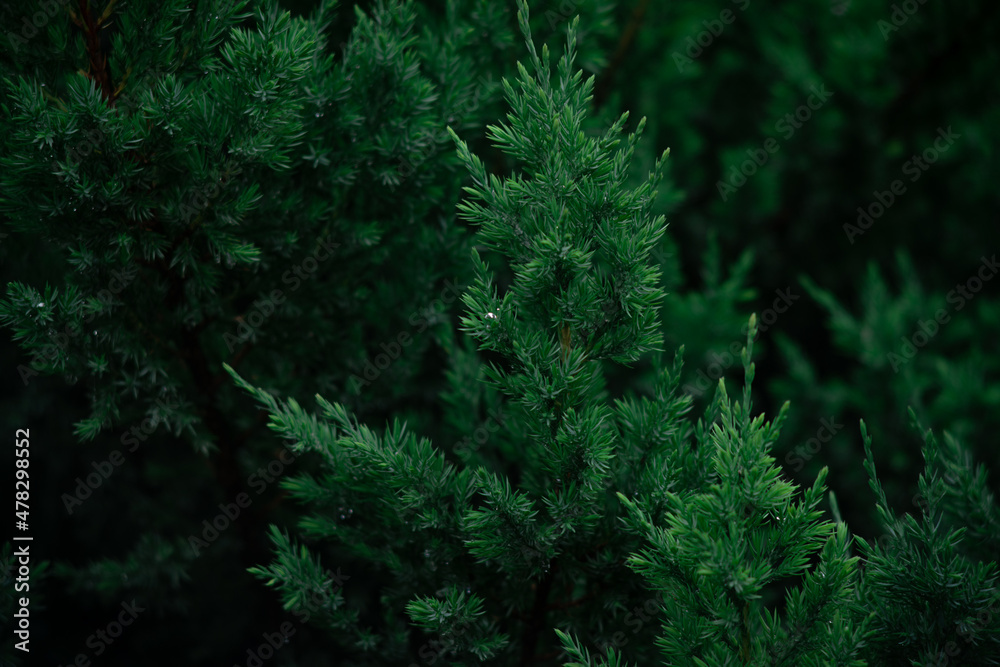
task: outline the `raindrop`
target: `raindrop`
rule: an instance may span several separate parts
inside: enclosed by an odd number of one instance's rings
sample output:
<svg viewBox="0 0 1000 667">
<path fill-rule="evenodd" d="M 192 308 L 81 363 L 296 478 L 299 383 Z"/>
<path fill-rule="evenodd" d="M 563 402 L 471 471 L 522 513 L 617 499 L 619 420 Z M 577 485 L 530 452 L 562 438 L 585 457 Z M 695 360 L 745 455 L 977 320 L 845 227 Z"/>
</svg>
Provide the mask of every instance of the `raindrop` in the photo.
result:
<svg viewBox="0 0 1000 667">
<path fill-rule="evenodd" d="M 45 306 L 45 304 L 44 302 L 40 302 L 36 304 L 35 305 L 36 308 L 40 308 Z"/>
<path fill-rule="evenodd" d="M 486 312 L 486 318 L 491 319 L 497 319 L 497 315 L 492 312 L 488 312 L 487 314 Z"/>
<path fill-rule="evenodd" d="M 471 592 L 471 587 L 466 587 L 465 592 L 466 594 L 470 594 Z"/>
<path fill-rule="evenodd" d="M 97 330 L 93 330 L 92 334 L 93 336 L 97 336 L 98 335 L 98 331 Z"/>
<path fill-rule="evenodd" d="M 425 549 L 424 552 L 424 556 L 425 558 L 429 558 L 431 555 L 431 553 L 429 549 Z"/>
</svg>

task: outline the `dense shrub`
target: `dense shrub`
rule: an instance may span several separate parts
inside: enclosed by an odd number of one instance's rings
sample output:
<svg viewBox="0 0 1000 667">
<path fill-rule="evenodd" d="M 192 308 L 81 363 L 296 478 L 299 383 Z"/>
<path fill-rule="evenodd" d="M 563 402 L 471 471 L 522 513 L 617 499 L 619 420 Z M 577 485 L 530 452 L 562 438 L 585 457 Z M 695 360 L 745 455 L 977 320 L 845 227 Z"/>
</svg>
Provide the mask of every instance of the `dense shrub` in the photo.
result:
<svg viewBox="0 0 1000 667">
<path fill-rule="evenodd" d="M 311 665 L 556 664 L 988 665 L 1000 662 L 996 560 L 1000 526 L 987 466 L 996 469 L 997 371 L 992 149 L 997 109 L 990 84 L 996 60 L 996 6 L 822 2 L 533 2 L 426 2 L 124 2 L 0 5 L 0 257 L 6 278 L 0 318 L 13 343 L 0 348 L 8 378 L 0 411 L 14 442 L 4 460 L 30 474 L 30 542 L 30 660 L 5 636 L 3 664 L 142 663 Z M 3 615 L 21 610 L 18 555 L 26 543 L 5 537 Z M 567 43 L 553 73 L 543 41 Z"/>
</svg>

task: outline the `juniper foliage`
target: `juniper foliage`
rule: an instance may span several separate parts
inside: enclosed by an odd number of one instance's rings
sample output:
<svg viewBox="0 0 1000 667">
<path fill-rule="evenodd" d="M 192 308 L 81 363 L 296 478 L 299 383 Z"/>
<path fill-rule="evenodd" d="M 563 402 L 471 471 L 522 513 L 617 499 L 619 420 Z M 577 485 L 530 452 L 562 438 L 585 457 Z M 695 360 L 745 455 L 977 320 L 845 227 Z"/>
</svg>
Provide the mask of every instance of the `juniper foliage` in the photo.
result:
<svg viewBox="0 0 1000 667">
<path fill-rule="evenodd" d="M 477 252 L 472 256 L 477 278 L 463 297 L 468 310 L 462 324 L 483 351 L 495 353 L 499 361 L 484 368 L 484 378 L 509 399 L 504 404 L 522 437 L 515 444 L 518 454 L 503 464 L 516 469 L 516 477 L 480 466 L 456 466 L 398 421 L 380 435 L 353 420 L 343 406 L 317 398 L 324 409 L 319 417 L 308 417 L 294 401 L 280 401 L 240 380 L 271 411 L 272 424 L 301 451 L 318 451 L 327 464 L 323 478 L 301 476 L 284 484 L 291 494 L 318 507 L 300 526 L 310 538 L 332 538 L 342 549 L 386 569 L 380 602 L 387 616 L 383 626 L 358 630 L 380 635 L 379 654 L 405 661 L 422 640 L 407 639 L 405 620 L 391 614 L 405 608 L 410 619 L 458 660 L 481 660 L 495 656 L 509 664 L 560 653 L 553 634 L 542 629 L 553 607 L 577 607 L 574 597 L 592 597 L 597 588 L 626 602 L 644 603 L 642 587 L 605 546 L 614 543 L 617 527 L 605 511 L 611 481 L 621 473 L 613 456 L 616 444 L 615 413 L 600 388 L 603 360 L 627 361 L 658 345 L 658 275 L 647 258 L 664 229 L 663 220 L 648 213 L 660 165 L 644 185 L 631 191 L 622 186 L 638 132 L 619 149 L 617 139 L 628 117 L 622 116 L 600 139 L 588 138 L 581 128 L 593 82 L 573 70 L 576 23 L 568 28 L 567 48 L 552 82 L 547 47 L 538 55 L 530 38 L 526 7 L 520 5 L 519 22 L 528 44 L 531 70 L 521 65 L 516 83 L 503 83 L 512 110 L 508 123 L 490 127 L 489 137 L 523 163 L 524 176 L 492 177 L 459 139 L 459 156 L 471 171 L 473 184 L 468 190 L 484 203 L 467 202 L 460 208 L 466 217 L 480 224 L 484 246 L 508 257 L 514 278 L 502 299 L 496 292 L 490 271 Z M 305 590 L 323 590 L 323 581 L 297 576 L 304 568 L 279 565 L 309 557 L 282 540 L 278 565 L 254 571 L 282 590 L 284 604 L 294 608 Z M 566 613 L 570 628 L 608 622 L 589 605 Z M 324 514 L 322 508 L 337 506 L 355 510 L 343 522 Z M 427 568 L 428 561 L 446 565 L 443 583 Z"/>
<path fill-rule="evenodd" d="M 649 255 L 664 230 L 664 220 L 650 211 L 661 168 L 658 160 L 647 182 L 631 190 L 623 184 L 643 123 L 618 147 L 626 115 L 596 138 L 581 130 L 594 83 L 574 70 L 575 22 L 553 80 L 547 47 L 535 51 L 523 1 L 518 14 L 530 58 L 515 81 L 502 82 L 511 111 L 504 122 L 487 128 L 490 141 L 518 159 L 522 171 L 497 177 L 455 136 L 459 154 L 473 178 L 460 212 L 478 226 L 482 250 L 503 258 L 512 276 L 503 290 L 478 251 L 472 257 L 476 278 L 464 296 L 463 329 L 486 359 L 477 376 L 474 352 L 461 342 L 452 344 L 451 390 L 444 396 L 451 409 L 481 414 L 486 406 L 503 413 L 502 432 L 480 447 L 437 448 L 398 420 L 380 434 L 355 419 L 344 406 L 317 396 L 322 409 L 316 416 L 233 375 L 270 413 L 271 426 L 299 451 L 322 459 L 323 475 L 300 475 L 282 484 L 311 511 L 299 524 L 308 547 L 274 528 L 277 561 L 251 570 L 279 592 L 287 609 L 308 610 L 310 593 L 330 612 L 320 621 L 348 664 L 369 664 L 375 654 L 395 661 L 448 659 L 453 663 L 525 664 L 571 660 L 570 665 L 679 664 L 885 665 L 902 619 L 911 627 L 962 628 L 961 608 L 984 610 L 993 602 L 994 564 L 974 564 L 959 555 L 945 561 L 937 575 L 970 583 L 952 598 L 953 616 L 941 620 L 935 605 L 917 606 L 886 582 L 904 569 L 861 540 L 863 563 L 831 497 L 833 517 L 824 517 L 825 468 L 806 490 L 785 478 L 770 454 L 788 410 L 787 402 L 772 423 L 752 416 L 753 344 L 758 329 L 752 316 L 741 357 L 746 378 L 741 400 L 730 399 L 722 381 L 703 418 L 692 424 L 686 417 L 693 401 L 680 393 L 681 354 L 668 366 L 656 355 L 657 380 L 652 397 L 612 399 L 604 386 L 605 365 L 630 363 L 661 344 L 658 310 L 663 295 Z M 376 574 L 379 592 L 377 610 L 348 608 L 329 576 L 330 557 Z M 981 531 L 993 517 L 981 473 L 969 473 L 968 460 L 952 459 L 952 469 L 963 481 L 964 503 L 982 503 Z M 918 633 L 900 643 L 925 662 L 942 650 L 942 633 Z M 934 514 L 910 543 L 941 559 L 962 534 L 927 541 Z M 989 629 L 979 627 L 967 660 L 990 660 Z M 942 464 L 928 441 L 928 476 Z M 891 530 L 900 532 L 879 495 L 879 509 Z M 358 613 L 379 621 L 354 626 Z M 928 578 L 913 586 L 945 585 Z M 485 388 L 465 388 L 476 377 Z M 880 489 L 869 457 L 873 488 Z"/>
<path fill-rule="evenodd" d="M 61 376 L 77 389 L 62 413 L 77 415 L 74 436 L 90 448 L 66 447 L 34 461 L 35 480 L 60 480 L 46 489 L 53 501 L 47 520 L 68 542 L 56 568 L 64 591 L 84 609 L 138 595 L 176 625 L 172 631 L 147 629 L 147 645 L 173 645 L 170 635 L 186 625 L 213 628 L 200 649 L 235 656 L 251 634 L 240 628 L 278 618 L 242 570 L 265 556 L 265 525 L 281 515 L 273 484 L 217 542 L 207 542 L 204 524 L 243 492 L 258 498 L 252 474 L 272 461 L 272 446 L 221 366 L 225 360 L 270 387 L 293 394 L 322 385 L 361 414 L 385 415 L 401 404 L 418 415 L 434 397 L 416 378 L 432 367 L 435 332 L 448 324 L 442 306 L 426 296 L 465 283 L 466 233 L 454 221 L 460 182 L 442 125 L 450 118 L 461 133 L 477 127 L 497 88 L 474 64 L 491 56 L 455 3 L 439 18 L 412 3 L 379 2 L 367 12 L 323 1 L 310 15 L 294 17 L 272 1 L 198 3 L 75 3 L 54 13 L 29 39 L 3 39 L 0 51 L 0 217 L 11 234 L 2 248 L 14 276 L 0 302 L 0 319 L 22 351 L 11 367 L 17 385 L 39 392 L 49 375 Z M 409 333 L 408 352 L 373 382 L 367 372 L 388 334 Z M 130 529 L 111 539 L 105 532 L 109 516 Z M 21 25 L 21 15 L 4 3 L 5 25 Z M 97 465 L 114 471 L 84 484 Z M 348 25 L 343 43 L 333 41 L 334 26 Z M 40 441 L 51 443 L 66 436 L 45 432 Z M 409 289 L 377 287 L 382 279 Z"/>
<path fill-rule="evenodd" d="M 75 414 L 78 449 L 44 436 L 46 456 L 32 458 L 33 480 L 67 512 L 49 523 L 56 563 L 33 569 L 32 607 L 42 631 L 102 615 L 133 595 L 152 602 L 151 623 L 138 624 L 108 660 L 248 661 L 247 648 L 291 619 L 297 636 L 274 660 L 287 664 L 696 664 L 997 665 L 997 507 L 981 459 L 996 397 L 982 375 L 995 365 L 984 335 L 997 318 L 989 297 L 978 297 L 971 321 L 941 329 L 941 349 L 892 370 L 894 346 L 944 293 L 923 292 L 904 256 L 899 296 L 873 270 L 861 317 L 838 305 L 860 256 L 843 254 L 805 286 L 832 315 L 836 342 L 862 368 L 827 378 L 805 352 L 778 337 L 792 371 L 787 382 L 769 382 L 763 405 L 796 396 L 771 422 L 751 411 L 757 323 L 743 312 L 793 264 L 832 252 L 814 232 L 860 182 L 858 173 L 891 174 L 907 137 L 922 149 L 933 132 L 922 125 L 895 136 L 908 101 L 963 51 L 952 43 L 990 34 L 990 18 L 975 2 L 948 14 L 929 6 L 890 36 L 862 33 L 884 10 L 872 4 L 816 24 L 814 5 L 783 8 L 817 29 L 803 34 L 737 1 L 738 23 L 695 60 L 677 65 L 671 46 L 703 29 L 706 3 L 612 5 L 595 0 L 539 2 L 533 17 L 489 1 L 320 3 L 301 15 L 281 11 L 274 0 L 199 3 L 81 2 L 47 16 L 34 35 L 0 39 L 0 222 L 0 255 L 13 274 L 0 315 L 23 351 L 13 364 L 37 415 Z M 800 133 L 736 196 L 755 205 L 720 206 L 714 176 L 742 157 L 763 116 L 795 109 L 809 88 L 830 81 L 835 95 Z M 803 490 L 774 465 L 778 439 L 802 443 L 815 414 L 863 416 L 864 466 L 853 449 L 830 445 L 810 462 Z M 935 167 L 935 182 L 959 176 L 966 196 L 941 218 L 960 221 L 996 189 L 982 178 L 985 151 L 959 160 L 962 143 Z M 942 442 L 918 424 L 925 459 L 914 497 L 909 477 L 880 480 L 874 468 L 913 471 L 917 452 L 897 419 L 908 403 L 915 421 L 945 426 Z M 846 524 L 827 485 L 848 489 L 866 471 L 875 497 L 843 493 L 855 507 L 869 503 L 878 524 Z M 744 374 L 741 398 L 701 378 L 726 344 L 730 361 L 720 375 Z M 211 538 L 209 521 L 249 490 L 253 501 L 231 530 Z M 553 74 L 547 47 L 537 52 L 530 34 L 566 28 L 568 45 Z M 894 212 L 921 213 L 942 193 L 931 184 L 901 199 Z M 980 240 L 972 230 L 949 224 L 948 263 Z M 42 645 L 53 664 L 86 640 L 85 632 Z M 115 471 L 87 493 L 68 481 L 98 468 Z M 672 178 L 658 149 L 664 136 L 683 150 Z M 988 80 L 996 58 L 976 55 L 969 80 Z M 984 137 L 992 117 L 964 118 L 960 132 Z M 882 224 L 864 238 L 874 249 L 898 242 Z M 43 375 L 62 375 L 76 388 L 57 399 Z M 695 363 L 666 362 L 662 352 L 685 343 Z M 511 112 L 482 138 L 482 119 L 499 116 L 499 91 Z M 505 65 L 521 34 L 529 52 L 524 66 Z M 628 136 L 623 105 L 650 113 Z M 677 210 L 690 224 L 668 236 L 663 214 Z M 118 470 L 102 458 L 123 447 L 132 459 Z M 910 77 L 892 72 L 903 57 L 924 65 Z M 6 587 L 15 571 L 8 544 L 1 557 Z M 255 396 L 268 414 L 253 413 L 237 387 Z M 4 25 L 29 25 L 4 2 Z M 751 89 L 769 91 L 733 106 L 732 94 Z M 940 247 L 927 225 L 920 230 L 920 247 Z M 261 432 L 267 417 L 288 447 Z M 949 82 L 947 100 L 964 98 L 961 82 Z M 857 169 L 859 141 L 871 159 Z M 782 65 L 747 70 L 746 60 Z M 463 317 L 449 312 L 461 292 Z"/>
</svg>

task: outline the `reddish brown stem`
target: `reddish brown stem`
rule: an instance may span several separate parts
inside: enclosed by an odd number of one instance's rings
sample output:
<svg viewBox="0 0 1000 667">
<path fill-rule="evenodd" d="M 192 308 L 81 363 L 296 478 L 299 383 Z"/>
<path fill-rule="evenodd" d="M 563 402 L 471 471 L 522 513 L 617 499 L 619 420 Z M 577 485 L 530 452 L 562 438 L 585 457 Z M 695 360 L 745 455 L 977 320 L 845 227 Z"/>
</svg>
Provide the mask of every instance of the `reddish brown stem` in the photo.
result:
<svg viewBox="0 0 1000 667">
<path fill-rule="evenodd" d="M 115 100 L 115 87 L 112 81 L 106 53 L 101 49 L 101 30 L 103 26 L 100 19 L 95 19 L 91 13 L 89 0 L 78 0 L 79 18 L 84 32 L 86 48 L 89 60 L 89 69 L 88 76 L 99 85 L 104 100 L 112 107 Z"/>
<path fill-rule="evenodd" d="M 622 63 L 642 23 L 650 2 L 649 0 L 640 0 L 634 11 L 631 20 L 622 34 L 616 51 L 610 63 L 600 75 L 596 84 L 593 99 L 595 112 L 606 101 L 612 85 L 615 73 Z"/>
</svg>

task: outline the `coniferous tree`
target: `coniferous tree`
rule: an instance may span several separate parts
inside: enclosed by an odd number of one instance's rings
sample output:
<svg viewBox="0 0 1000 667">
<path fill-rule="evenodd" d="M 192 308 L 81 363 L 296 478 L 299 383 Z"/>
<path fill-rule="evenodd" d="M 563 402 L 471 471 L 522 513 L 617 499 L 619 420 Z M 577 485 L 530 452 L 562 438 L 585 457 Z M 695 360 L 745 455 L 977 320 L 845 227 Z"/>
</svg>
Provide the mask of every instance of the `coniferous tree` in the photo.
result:
<svg viewBox="0 0 1000 667">
<path fill-rule="evenodd" d="M 0 212 L 10 239 L 45 257 L 46 273 L 35 283 L 13 280 L 0 304 L 0 318 L 24 352 L 16 362 L 15 381 L 36 388 L 44 375 L 59 374 L 86 391 L 87 411 L 76 423 L 75 435 L 94 448 L 59 450 L 54 437 L 40 438 L 50 456 L 36 458 L 35 480 L 58 476 L 66 480 L 50 510 L 75 545 L 55 567 L 72 595 L 113 605 L 136 594 L 173 622 L 194 611 L 190 627 L 212 627 L 214 650 L 234 657 L 266 613 L 248 575 L 226 576 L 266 557 L 266 523 L 281 516 L 275 485 L 254 474 L 272 463 L 272 448 L 221 367 L 225 360 L 271 387 L 295 394 L 306 384 L 330 389 L 361 414 L 385 414 L 401 404 L 418 415 L 433 397 L 415 378 L 427 373 L 445 306 L 425 295 L 458 292 L 468 245 L 453 212 L 460 183 L 442 126 L 448 119 L 463 131 L 477 126 L 496 89 L 488 73 L 472 69 L 489 57 L 457 7 L 438 19 L 411 3 L 378 3 L 368 14 L 325 1 L 307 17 L 293 17 L 272 2 L 199 2 L 75 3 L 60 10 L 26 38 L 4 39 L 0 59 Z M 214 531 L 207 525 L 243 492 L 255 499 L 230 531 Z M 369 372 L 384 351 L 376 344 L 403 330 L 410 336 L 387 368 Z M 332 26 L 346 22 L 353 12 L 353 25 L 345 42 L 331 42 Z M 176 631 L 146 626 L 150 643 L 169 642 Z M 131 534 L 106 535 L 110 515 Z M 5 3 L 5 23 L 20 25 L 22 16 Z M 249 610 L 244 616 L 223 614 L 233 602 Z"/>
<path fill-rule="evenodd" d="M 627 474 L 617 468 L 615 414 L 601 387 L 603 361 L 629 362 L 657 345 L 658 276 L 648 259 L 665 225 L 649 212 L 659 164 L 646 184 L 631 191 L 622 186 L 639 133 L 630 135 L 624 148 L 616 147 L 626 115 L 596 139 L 581 130 L 593 81 L 574 71 L 575 23 L 568 29 L 567 50 L 552 81 L 547 48 L 535 53 L 522 2 L 518 19 L 530 49 L 530 69 L 520 66 L 516 83 L 503 83 L 512 110 L 508 124 L 491 127 L 490 138 L 522 163 L 525 174 L 502 179 L 490 175 L 461 141 L 459 154 L 473 176 L 472 193 L 484 203 L 467 202 L 461 208 L 465 216 L 481 225 L 480 240 L 508 259 L 514 277 L 505 295 L 498 297 L 487 265 L 474 254 L 476 280 L 463 298 L 469 310 L 462 323 L 483 350 L 498 357 L 482 371 L 502 396 L 508 427 L 518 433 L 500 469 L 456 465 L 398 421 L 381 435 L 354 421 L 344 407 L 317 397 L 323 407 L 322 417 L 308 417 L 294 401 L 281 402 L 241 380 L 271 411 L 272 426 L 296 443 L 294 449 L 319 453 L 327 464 L 322 477 L 302 476 L 284 483 L 293 496 L 319 505 L 317 514 L 303 521 L 302 528 L 311 537 L 334 537 L 339 549 L 385 573 L 379 592 L 384 625 L 357 631 L 376 633 L 381 640 L 373 650 L 397 660 L 418 659 L 422 642 L 436 641 L 440 651 L 465 661 L 497 657 L 510 665 L 560 653 L 555 635 L 545 630 L 555 621 L 554 609 L 566 607 L 564 623 L 579 630 L 594 619 L 595 609 L 576 600 L 611 594 L 634 606 L 647 600 L 640 582 L 609 549 L 619 528 L 606 508 L 616 476 Z M 277 536 L 279 563 L 254 570 L 280 589 L 287 606 L 301 606 L 308 591 L 331 591 L 310 559 L 283 536 Z M 405 608 L 410 621 L 429 633 L 416 640 L 399 613 Z M 336 506 L 354 510 L 350 513 L 327 515 Z M 331 630 L 345 621 L 342 616 L 329 620 Z M 354 644 L 349 635 L 340 646 Z"/>
<path fill-rule="evenodd" d="M 1000 511 L 987 487 L 986 473 L 982 466 L 974 467 L 970 456 L 952 436 L 946 433 L 943 446 L 930 430 L 922 429 L 913 410 L 909 411 L 914 427 L 923 433 L 925 468 L 918 479 L 918 491 L 913 497 L 914 512 L 896 518 L 876 474 L 871 438 L 863 421 L 861 426 L 866 452 L 864 466 L 869 475 L 884 533 L 875 540 L 856 537 L 866 565 L 861 598 L 872 616 L 871 646 L 866 654 L 870 664 L 993 665 L 1000 661 L 1000 594 L 997 559 Z"/>
<path fill-rule="evenodd" d="M 979 45 L 995 28 L 995 5 L 922 6 L 914 16 L 838 0 L 831 9 L 780 2 L 780 21 L 747 0 L 710 4 L 540 0 L 529 14 L 489 0 L 408 1 L 258 0 L 196 3 L 82 0 L 1 5 L 0 96 L 0 262 L 12 274 L 0 318 L 22 349 L 1 349 L 18 399 L 0 404 L 4 422 L 72 413 L 78 444 L 33 425 L 32 498 L 59 498 L 36 547 L 31 574 L 35 658 L 67 664 L 102 616 L 134 596 L 150 610 L 101 661 L 252 665 L 264 636 L 278 664 L 754 664 L 983 665 L 1000 663 L 999 514 L 984 467 L 997 397 L 990 384 L 995 299 L 977 288 L 975 303 L 932 332 L 934 305 L 952 304 L 951 273 L 995 246 L 983 229 L 960 225 L 996 193 L 984 164 L 993 119 L 981 91 L 997 59 Z M 820 327 L 801 306 L 774 327 L 768 309 L 747 324 L 746 311 L 758 301 L 806 266 L 803 292 L 830 312 L 834 345 L 851 363 L 832 367 L 801 334 Z M 842 223 L 877 185 L 882 191 L 908 155 L 940 137 L 959 139 L 871 231 Z M 917 219 L 939 212 L 900 256 L 898 289 L 870 270 L 859 317 L 842 305 L 861 267 L 898 243 L 892 218 Z M 856 447 L 810 445 L 816 415 L 866 420 Z M 811 94 L 824 100 L 773 152 L 759 150 L 777 114 L 795 110 Z M 758 377 L 752 359 L 764 322 L 789 364 L 788 378 Z M 546 48 L 537 54 L 531 37 L 568 28 L 568 46 L 553 79 Z M 228 377 L 225 369 L 270 412 L 271 426 L 294 444 L 282 449 Z M 624 106 L 649 114 L 620 148 Z M 7 543 L 0 556 L 3 585 L 12 587 L 18 564 Z M 671 178 L 657 147 L 664 136 L 681 151 Z M 831 492 L 829 519 L 820 505 L 827 482 L 847 499 L 846 523 Z M 500 90 L 512 111 L 482 139 L 481 123 L 499 113 Z M 725 381 L 743 372 L 743 400 L 728 398 Z M 907 405 L 924 447 L 917 447 L 902 418 Z M 849 492 L 867 472 L 873 495 Z M 798 474 L 804 490 L 781 475 L 779 461 Z M 20 604 L 5 587 L 0 615 Z M 6 637 L 0 663 L 19 659 Z M 506 62 L 528 46 L 527 68 Z M 926 265 L 927 248 L 939 249 L 940 267 Z M 748 155 L 758 167 L 737 183 Z M 685 221 L 665 231 L 664 213 Z M 819 232 L 839 233 L 842 251 Z M 778 417 L 751 416 L 754 403 Z M 963 196 L 945 198 L 957 178 Z M 939 442 L 923 423 L 945 429 Z"/>
<path fill-rule="evenodd" d="M 826 465 L 841 489 L 865 487 L 863 439 L 851 425 L 864 418 L 878 446 L 874 451 L 889 499 L 897 506 L 909 505 L 909 486 L 922 469 L 919 442 L 908 429 L 907 407 L 912 405 L 924 422 L 958 435 L 977 459 L 996 469 L 1000 463 L 992 443 L 996 414 L 996 279 L 984 280 L 971 303 L 958 291 L 1000 244 L 994 212 L 1000 205 L 991 152 L 1000 109 L 990 83 L 1000 62 L 998 4 L 975 0 L 956 6 L 828 0 L 814 3 L 680 0 L 671 3 L 635 2 L 644 12 L 624 52 L 598 79 L 611 79 L 594 101 L 601 113 L 624 107 L 649 118 L 636 161 L 650 164 L 657 144 L 672 145 L 671 192 L 660 209 L 672 218 L 668 280 L 673 293 L 694 292 L 693 298 L 667 296 L 663 320 L 667 347 L 687 346 L 684 385 L 701 406 L 711 398 L 711 378 L 738 379 L 743 310 L 759 312 L 759 406 L 772 413 L 790 395 L 798 399 L 783 428 L 776 457 L 805 486 Z M 753 288 L 741 310 L 714 301 L 703 255 L 716 243 L 724 277 L 750 251 L 754 259 L 742 282 Z M 879 519 L 867 495 L 841 494 L 842 509 L 854 529 L 866 534 L 878 530 Z M 942 307 L 952 317 L 914 358 L 892 370 L 885 354 L 899 355 L 922 338 L 921 321 L 931 330 Z M 802 277 L 837 299 L 854 321 L 846 327 Z M 706 298 L 703 308 L 667 315 L 675 302 Z M 841 425 L 833 438 L 816 439 L 820 419 Z M 794 305 L 772 309 L 777 290 L 794 295 Z M 633 26 L 632 7 L 621 6 L 618 22 Z M 876 283 L 869 278 L 869 265 L 878 266 L 883 277 Z M 893 270 L 902 252 L 913 267 Z"/>
<path fill-rule="evenodd" d="M 993 600 L 994 564 L 975 565 L 950 554 L 961 533 L 919 546 L 929 535 L 910 534 L 910 549 L 934 554 L 911 595 L 960 579 L 967 585 L 950 596 L 950 618 L 934 604 L 917 605 L 890 584 L 908 561 L 892 561 L 862 541 L 863 569 L 834 503 L 834 520 L 822 518 L 825 469 L 801 497 L 770 456 L 788 405 L 771 424 L 751 415 L 752 351 L 757 328 L 752 316 L 741 356 L 746 378 L 741 402 L 729 399 L 722 381 L 705 417 L 693 425 L 684 419 L 692 403 L 680 390 L 680 356 L 667 368 L 659 360 L 654 398 L 610 400 L 603 379 L 605 364 L 631 362 L 660 344 L 658 276 L 648 257 L 665 227 L 649 210 L 660 169 L 659 162 L 645 185 L 630 191 L 622 185 L 639 133 L 615 150 L 626 115 L 597 139 L 581 130 L 593 83 L 573 70 L 575 24 L 569 27 L 566 51 L 552 80 L 546 47 L 536 53 L 522 1 L 519 19 L 529 51 L 531 69 L 519 65 L 518 81 L 502 83 L 511 110 L 506 123 L 489 127 L 489 138 L 523 165 L 523 174 L 494 177 L 459 139 L 459 154 L 473 177 L 461 212 L 480 227 L 478 241 L 507 261 L 512 276 L 501 294 L 490 267 L 474 252 L 475 281 L 465 295 L 464 328 L 487 359 L 477 376 L 486 389 L 466 389 L 477 365 L 470 348 L 453 342 L 449 407 L 480 414 L 487 405 L 503 414 L 502 430 L 479 448 L 463 442 L 448 455 L 397 420 L 381 434 L 355 420 L 344 406 L 317 397 L 323 411 L 312 416 L 292 400 L 281 400 L 232 375 L 270 411 L 272 429 L 324 462 L 323 474 L 298 476 L 283 485 L 313 512 L 299 523 L 305 537 L 329 544 L 323 555 L 273 528 L 277 561 L 252 571 L 279 591 L 286 608 L 302 612 L 317 608 L 347 664 L 373 664 L 375 654 L 395 661 L 509 664 L 558 663 L 562 654 L 575 665 L 672 664 L 887 665 L 884 650 L 905 627 L 932 628 L 910 640 L 915 660 L 937 657 L 942 635 L 969 624 L 961 605 L 984 611 Z M 352 609 L 326 568 L 331 557 L 374 575 L 378 591 L 376 608 Z M 960 475 L 966 513 L 978 502 L 981 531 L 996 516 L 981 475 L 969 474 L 967 461 L 952 459 L 953 475 Z M 993 654 L 990 620 L 970 634 L 969 664 L 988 664 Z M 924 492 L 942 463 L 929 440 Z M 924 525 L 932 526 L 937 506 L 932 503 Z M 884 497 L 879 495 L 879 511 L 890 521 Z M 869 453 L 873 489 L 880 490 Z M 359 613 L 379 621 L 358 625 Z"/>
<path fill-rule="evenodd" d="M 854 308 L 807 278 L 803 280 L 804 291 L 823 309 L 836 350 L 853 363 L 843 375 L 824 378 L 801 346 L 782 333 L 775 337 L 783 356 L 789 361 L 787 376 L 774 381 L 774 386 L 785 393 L 798 393 L 803 410 L 812 414 L 839 415 L 844 422 L 848 415 L 863 415 L 875 442 L 913 443 L 888 449 L 880 468 L 911 471 L 920 445 L 908 423 L 908 411 L 913 410 L 922 423 L 940 425 L 967 448 L 973 459 L 995 466 L 1000 460 L 983 435 L 1000 425 L 1000 395 L 990 380 L 1000 372 L 990 338 L 982 336 L 1000 316 L 1000 304 L 984 295 L 973 296 L 963 287 L 969 277 L 978 279 L 977 272 L 989 268 L 990 257 L 977 258 L 944 289 L 927 289 L 910 255 L 902 250 L 897 253 L 894 281 L 870 263 Z M 913 472 L 884 481 L 887 497 L 909 504 Z M 828 452 L 825 458 L 834 471 L 857 467 L 853 450 L 845 448 Z M 783 460 L 804 469 L 812 453 L 787 452 Z M 878 386 L 880 391 L 863 389 Z"/>
</svg>

